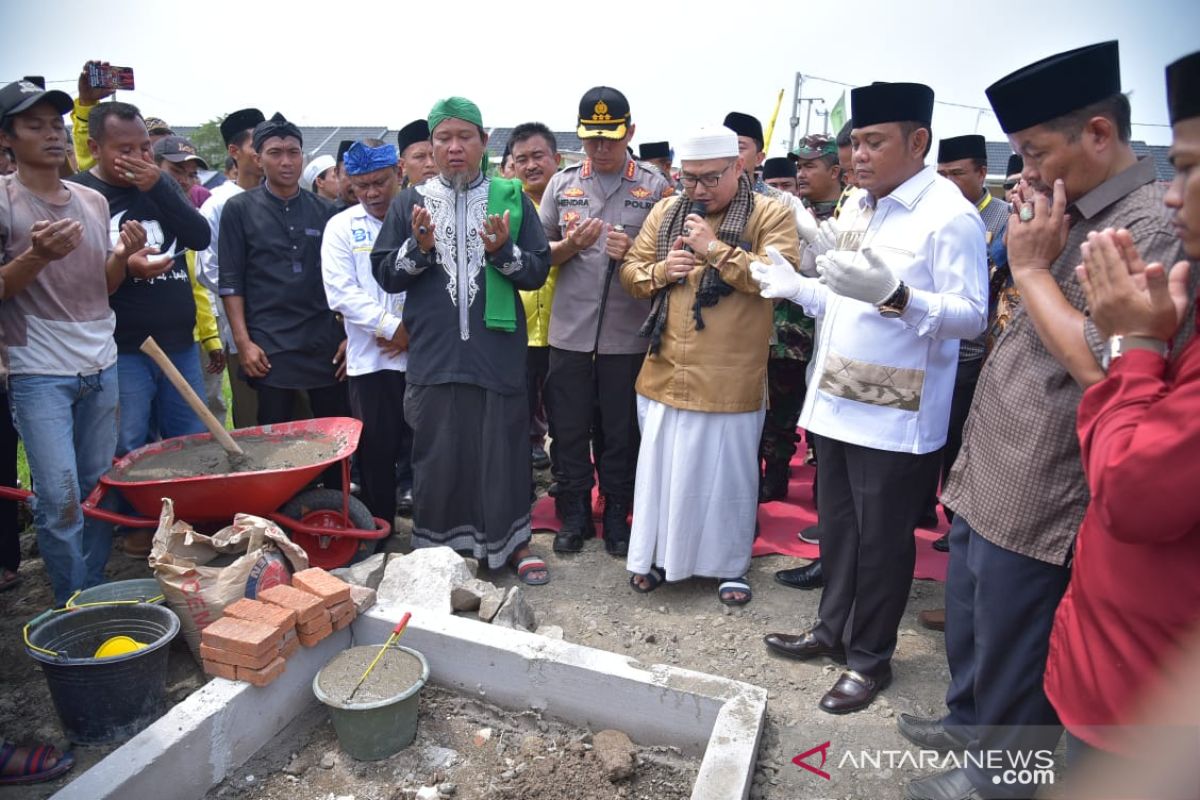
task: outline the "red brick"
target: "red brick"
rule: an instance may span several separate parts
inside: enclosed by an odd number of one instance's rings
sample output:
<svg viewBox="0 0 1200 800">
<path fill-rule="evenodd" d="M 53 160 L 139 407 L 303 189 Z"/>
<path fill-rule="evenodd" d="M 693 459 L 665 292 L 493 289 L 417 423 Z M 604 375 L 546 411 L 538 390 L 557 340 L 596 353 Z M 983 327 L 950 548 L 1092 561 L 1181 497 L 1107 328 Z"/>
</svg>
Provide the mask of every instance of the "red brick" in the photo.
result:
<svg viewBox="0 0 1200 800">
<path fill-rule="evenodd" d="M 316 631 L 331 626 L 332 622 L 332 618 L 328 611 L 322 608 L 319 616 L 310 621 L 297 626 L 297 633 L 310 635 Z"/>
<path fill-rule="evenodd" d="M 224 609 L 223 615 L 270 625 L 284 631 L 292 630 L 295 626 L 297 621 L 296 611 L 277 605 L 247 598 L 241 598 Z"/>
<path fill-rule="evenodd" d="M 203 659 L 231 666 L 238 666 L 255 669 L 263 668 L 279 655 L 279 648 L 273 648 L 260 655 L 252 655 L 213 647 L 202 642 L 200 646 L 200 654 Z"/>
<path fill-rule="evenodd" d="M 338 603 L 328 608 L 333 619 L 337 619 L 349 613 L 353 613 L 355 609 L 353 601 L 349 599 Z"/>
<path fill-rule="evenodd" d="M 314 646 L 328 636 L 332 634 L 333 630 L 332 625 L 328 625 L 311 634 L 307 634 L 303 632 L 298 633 L 298 637 L 301 644 L 306 647 L 310 647 Z"/>
<path fill-rule="evenodd" d="M 333 621 L 333 630 L 338 631 L 348 627 L 355 620 L 355 614 L 353 613 Z"/>
<path fill-rule="evenodd" d="M 266 686 L 282 674 L 286 668 L 286 661 L 280 657 L 276 657 L 269 665 L 261 669 L 250 669 L 242 666 L 237 667 L 237 679 L 248 682 L 259 687 Z"/>
<path fill-rule="evenodd" d="M 233 680 L 237 680 L 236 670 L 235 666 L 217 662 L 210 661 L 206 659 L 202 661 L 204 672 L 209 675 Z"/>
<path fill-rule="evenodd" d="M 336 604 L 349 600 L 350 596 L 350 585 L 318 567 L 314 567 L 295 573 L 292 577 L 292 585 L 311 594 L 321 597 L 326 607 L 329 608 Z"/>
<path fill-rule="evenodd" d="M 208 625 L 202 632 L 201 642 L 215 648 L 258 656 L 270 651 L 276 651 L 282 638 L 282 632 L 275 627 L 256 622 L 252 622 L 231 617 L 223 617 Z"/>
<path fill-rule="evenodd" d="M 280 584 L 258 593 L 258 599 L 296 612 L 298 625 L 302 625 L 327 612 L 321 598 L 289 585 Z"/>
<path fill-rule="evenodd" d="M 279 652 L 279 656 L 286 659 L 292 656 L 301 646 L 298 636 L 294 630 L 287 633 L 281 643 Z"/>
</svg>

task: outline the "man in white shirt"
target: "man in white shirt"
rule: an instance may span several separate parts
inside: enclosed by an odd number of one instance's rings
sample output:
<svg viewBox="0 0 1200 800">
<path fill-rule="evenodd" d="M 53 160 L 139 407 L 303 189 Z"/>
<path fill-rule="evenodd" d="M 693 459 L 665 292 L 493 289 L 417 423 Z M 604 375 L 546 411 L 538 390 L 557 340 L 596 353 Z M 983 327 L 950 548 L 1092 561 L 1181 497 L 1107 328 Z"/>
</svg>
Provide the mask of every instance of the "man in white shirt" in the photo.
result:
<svg viewBox="0 0 1200 800">
<path fill-rule="evenodd" d="M 396 468 L 398 460 L 407 460 L 404 448 L 408 430 L 402 407 L 406 384 L 408 334 L 401 320 L 406 293 L 386 293 L 372 275 L 370 255 L 390 203 L 399 189 L 398 149 L 375 138 L 353 143 L 344 156 L 343 171 L 360 202 L 331 218 L 325 228 L 321 249 L 322 276 L 329 307 L 342 315 L 347 335 L 346 360 L 350 404 L 353 415 L 364 423 L 358 451 L 363 500 L 373 515 L 394 524 L 397 509 Z"/>
<path fill-rule="evenodd" d="M 778 263 L 755 268 L 765 297 L 785 297 L 824 321 L 814 357 L 815 369 L 799 423 L 819 435 L 817 455 L 825 584 L 816 627 L 799 635 L 769 634 L 765 642 L 772 651 L 798 659 L 829 656 L 849 666 L 819 704 L 823 711 L 839 714 L 864 709 L 891 680 L 891 661 L 915 563 L 914 529 L 938 474 L 946 434 L 960 339 L 974 338 L 985 326 L 987 281 L 982 221 L 956 187 L 923 164 L 931 143 L 932 90 L 920 84 L 879 83 L 852 91 L 854 165 L 859 187 L 865 190 L 851 227 L 841 227 L 834 248 L 816 258 L 820 279 L 804 277 Z"/>
<path fill-rule="evenodd" d="M 231 387 L 233 424 L 238 428 L 257 425 L 257 394 L 238 374 L 239 361 L 232 333 L 220 302 L 216 301 L 215 294 L 218 290 L 219 270 L 217 255 L 221 215 L 225 204 L 229 198 L 258 185 L 262 179 L 262 172 L 256 160 L 252 144 L 252 134 L 254 127 L 265 119 L 261 111 L 253 107 L 229 113 L 219 125 L 229 155 L 237 161 L 237 180 L 223 183 L 213 189 L 211 195 L 200 208 L 200 212 L 209 225 L 211 234 L 209 247 L 197 254 L 197 280 L 213 294 L 212 305 L 224 349 L 229 356 L 225 365 Z"/>
</svg>

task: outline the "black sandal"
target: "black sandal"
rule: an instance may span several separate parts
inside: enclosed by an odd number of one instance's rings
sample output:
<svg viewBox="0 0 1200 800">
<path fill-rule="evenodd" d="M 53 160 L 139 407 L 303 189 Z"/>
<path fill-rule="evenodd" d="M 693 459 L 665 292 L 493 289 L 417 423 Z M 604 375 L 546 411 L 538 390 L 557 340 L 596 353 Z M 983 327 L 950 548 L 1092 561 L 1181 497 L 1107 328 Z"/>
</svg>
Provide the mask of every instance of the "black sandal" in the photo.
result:
<svg viewBox="0 0 1200 800">
<path fill-rule="evenodd" d="M 630 585 L 637 593 L 649 593 L 657 589 L 665 580 L 665 571 L 660 567 L 656 566 L 652 566 L 649 572 L 642 575 L 633 574 L 630 578 Z M 649 583 L 645 586 L 639 585 L 637 581 L 639 577 L 645 579 Z"/>
</svg>

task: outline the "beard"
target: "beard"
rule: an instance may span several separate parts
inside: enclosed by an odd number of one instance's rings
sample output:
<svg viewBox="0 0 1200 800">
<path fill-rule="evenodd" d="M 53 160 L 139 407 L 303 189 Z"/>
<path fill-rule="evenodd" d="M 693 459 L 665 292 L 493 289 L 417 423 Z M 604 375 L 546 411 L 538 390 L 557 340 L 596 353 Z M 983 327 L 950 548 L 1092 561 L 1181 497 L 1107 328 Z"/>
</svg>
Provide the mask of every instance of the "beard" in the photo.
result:
<svg viewBox="0 0 1200 800">
<path fill-rule="evenodd" d="M 456 193 L 462 193 L 466 192 L 471 181 L 471 177 L 465 172 L 456 172 L 445 176 L 446 181 Z"/>
</svg>

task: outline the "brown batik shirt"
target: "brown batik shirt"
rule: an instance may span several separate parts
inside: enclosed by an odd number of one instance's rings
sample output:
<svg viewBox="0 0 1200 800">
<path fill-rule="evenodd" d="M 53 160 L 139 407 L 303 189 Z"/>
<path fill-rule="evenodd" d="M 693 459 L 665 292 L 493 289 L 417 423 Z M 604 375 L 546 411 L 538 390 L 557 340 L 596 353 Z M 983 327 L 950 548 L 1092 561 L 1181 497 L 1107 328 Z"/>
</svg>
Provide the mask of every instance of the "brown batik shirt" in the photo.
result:
<svg viewBox="0 0 1200 800">
<path fill-rule="evenodd" d="M 1042 343 L 1023 304 L 1018 305 L 983 366 L 964 431 L 962 445 L 941 500 L 969 523 L 982 537 L 1003 548 L 1051 564 L 1065 564 L 1089 499 L 1076 432 L 1076 410 L 1084 391 Z M 1112 228 L 1128 228 L 1146 264 L 1157 261 L 1171 266 L 1182 257 L 1181 245 L 1171 230 L 1163 201 L 1165 186 L 1157 184 L 1153 160 L 1145 158 L 1086 193 L 1067 209 L 1072 223 L 1065 248 L 1050 269 L 1059 287 L 1072 306 L 1086 314 L 1085 297 L 1073 271 L 1081 261 L 1080 247 L 1089 232 Z M 1085 336 L 1098 361 L 1107 343 L 1090 319 L 1084 321 Z M 1191 311 L 1173 347 L 1177 354 L 1194 327 Z"/>
</svg>

